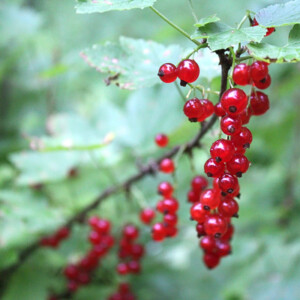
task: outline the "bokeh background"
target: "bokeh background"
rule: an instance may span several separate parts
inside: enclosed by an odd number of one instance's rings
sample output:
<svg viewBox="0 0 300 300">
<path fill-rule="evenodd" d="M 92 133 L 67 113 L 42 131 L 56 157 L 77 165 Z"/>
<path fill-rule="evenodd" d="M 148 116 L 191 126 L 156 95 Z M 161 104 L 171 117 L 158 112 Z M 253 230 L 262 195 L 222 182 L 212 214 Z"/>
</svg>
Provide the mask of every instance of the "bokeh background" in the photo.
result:
<svg viewBox="0 0 300 300">
<path fill-rule="evenodd" d="M 107 87 L 103 81 L 105 76 L 90 68 L 79 55 L 81 50 L 93 44 L 119 40 L 119 36 L 148 39 L 167 45 L 178 44 L 184 49 L 192 49 L 193 45 L 148 9 L 88 15 L 76 15 L 73 1 L 2 0 L 0 6 L 0 270 L 14 262 L 19 251 L 30 243 L 53 231 L 64 223 L 66 219 L 89 203 L 105 188 L 121 181 L 135 172 L 137 162 L 144 163 L 164 153 L 154 145 L 153 138 L 158 132 L 165 132 L 170 136 L 171 146 L 188 141 L 199 128 L 186 120 L 182 113 L 182 101 L 174 86 L 157 83 L 154 87 L 131 91 L 121 90 L 113 85 Z M 251 299 L 260 300 L 300 300 L 300 209 L 299 161 L 300 155 L 300 79 L 299 64 L 279 65 L 271 64 L 272 86 L 267 90 L 272 106 L 266 115 L 252 118 L 249 126 L 255 138 L 247 155 L 253 164 L 241 181 L 240 219 L 234 220 L 236 231 L 233 241 L 233 254 L 223 260 L 219 267 L 211 271 L 204 267 L 193 224 L 189 219 L 189 206 L 185 201 L 191 178 L 195 175 L 186 156 L 177 157 L 177 196 L 181 203 L 179 236 L 158 245 L 150 241 L 149 228 L 141 227 L 148 253 L 143 262 L 143 274 L 130 278 L 136 294 L 140 300 L 224 299 L 229 300 Z M 70 238 L 56 250 L 40 249 L 10 279 L 1 300 L 27 300 L 46 299 L 50 289 L 60 291 L 66 282 L 59 271 L 66 263 L 80 257 L 88 247 L 87 236 L 88 228 L 84 225 L 76 225 Z M 94 212 L 112 221 L 115 235 L 119 234 L 121 225 L 129 221 L 138 224 L 137 214 L 143 205 L 154 206 L 157 200 L 156 187 L 161 179 L 171 180 L 166 174 L 147 178 L 134 186 L 130 200 L 121 193 L 109 199 Z M 199 17 L 216 14 L 225 22 L 234 26 L 241 20 L 247 9 L 255 11 L 276 1 L 197 1 L 193 3 Z M 118 260 L 112 255 L 103 262 L 98 275 L 107 278 L 107 282 L 95 282 L 79 291 L 73 299 L 105 299 L 115 288 L 119 279 L 113 269 Z M 37 152 L 29 150 L 33 143 L 45 139 L 55 144 L 59 140 L 76 140 L 87 144 L 104 139 L 109 132 L 116 136 L 111 144 L 98 150 Z M 194 30 L 193 20 L 187 1 L 158 1 L 156 7 L 191 34 Z M 197 173 L 203 173 L 203 164 L 208 157 L 208 148 L 219 132 L 217 126 L 203 139 L 203 149 L 195 150 L 194 163 Z M 287 42 L 289 28 L 280 28 L 266 40 L 271 43 L 283 45 Z M 68 176 L 71 169 L 77 169 L 77 177 Z M 217 86 L 219 77 L 212 83 Z"/>
</svg>

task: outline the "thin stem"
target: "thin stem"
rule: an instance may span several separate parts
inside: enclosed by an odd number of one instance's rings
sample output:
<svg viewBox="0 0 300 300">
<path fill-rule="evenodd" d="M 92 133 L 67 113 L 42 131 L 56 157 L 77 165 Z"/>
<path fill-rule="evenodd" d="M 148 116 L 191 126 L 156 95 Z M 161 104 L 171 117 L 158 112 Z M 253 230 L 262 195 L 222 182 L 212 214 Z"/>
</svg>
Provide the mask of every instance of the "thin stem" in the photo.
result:
<svg viewBox="0 0 300 300">
<path fill-rule="evenodd" d="M 179 86 L 177 81 L 173 82 L 175 83 L 175 86 L 177 90 L 180 95 L 182 100 L 184 101 L 182 102 L 186 102 L 186 98 Z"/>
<path fill-rule="evenodd" d="M 232 79 L 233 75 L 233 72 L 235 64 L 236 58 L 236 57 L 233 47 L 231 47 L 229 48 L 232 58 L 232 68 L 230 76 Z"/>
<path fill-rule="evenodd" d="M 191 10 L 191 12 L 194 18 L 195 22 L 198 22 L 198 19 L 196 14 L 195 11 L 192 1 L 193 0 L 188 0 L 189 6 Z"/>
<path fill-rule="evenodd" d="M 149 8 L 154 12 L 161 18 L 171 26 L 178 31 L 183 35 L 189 39 L 191 41 L 197 45 L 201 45 L 202 44 L 198 41 L 191 38 L 190 35 L 181 28 L 174 23 L 165 16 L 160 12 L 152 6 Z"/>
<path fill-rule="evenodd" d="M 242 57 L 234 59 L 238 62 L 239 62 L 246 60 L 251 59 L 254 57 L 250 56 L 244 56 Z"/>
<path fill-rule="evenodd" d="M 184 58 L 187 59 L 191 57 L 189 56 L 191 56 L 199 50 L 199 49 L 208 47 L 208 43 L 203 43 L 196 48 Z"/>
<path fill-rule="evenodd" d="M 246 13 L 246 14 L 238 25 L 237 28 L 238 29 L 242 28 L 241 27 L 248 18 L 249 14 L 249 12 Z"/>
</svg>

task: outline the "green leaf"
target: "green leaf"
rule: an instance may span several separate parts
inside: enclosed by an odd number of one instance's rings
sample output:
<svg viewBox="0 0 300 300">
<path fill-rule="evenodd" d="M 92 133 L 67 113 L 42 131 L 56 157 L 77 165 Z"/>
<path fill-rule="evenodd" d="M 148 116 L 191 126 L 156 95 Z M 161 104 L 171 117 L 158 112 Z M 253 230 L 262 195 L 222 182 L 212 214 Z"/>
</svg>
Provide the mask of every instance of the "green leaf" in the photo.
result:
<svg viewBox="0 0 300 300">
<path fill-rule="evenodd" d="M 156 1 L 157 0 L 86 0 L 84 1 L 77 1 L 77 5 L 75 6 L 76 10 L 76 12 L 81 14 L 94 13 L 102 13 L 107 11 L 116 10 L 128 10 L 137 8 L 142 9 L 152 6 Z"/>
<path fill-rule="evenodd" d="M 270 62 L 280 63 L 289 62 L 299 62 L 300 60 L 300 42 L 296 43 L 290 44 L 288 44 L 285 46 L 279 47 L 281 46 L 276 46 L 264 43 L 251 43 L 247 45 L 248 51 L 249 52 L 251 56 L 258 60 L 264 60 Z"/>
<path fill-rule="evenodd" d="M 258 11 L 255 17 L 259 25 L 266 27 L 275 27 L 291 25 L 300 23 L 300 0 L 297 0 L 289 2 L 271 5 Z"/>
<path fill-rule="evenodd" d="M 267 30 L 258 26 L 253 27 L 249 27 L 238 29 L 229 26 L 220 22 L 215 23 L 211 23 L 199 28 L 196 33 L 191 38 L 198 39 L 207 38 L 207 41 L 211 50 L 214 51 L 220 49 L 225 49 L 231 46 L 233 46 L 239 43 L 244 43 L 253 41 L 256 42 L 260 42 L 263 38 Z"/>
<path fill-rule="evenodd" d="M 193 25 L 196 27 L 202 27 L 208 24 L 220 21 L 220 17 L 219 19 L 216 15 L 212 15 L 201 19 L 195 24 Z"/>
<path fill-rule="evenodd" d="M 149 87 L 160 82 L 157 73 L 159 66 L 166 61 L 171 62 L 179 62 L 181 50 L 179 46 L 173 45 L 166 47 L 152 41 L 148 41 L 121 37 L 119 43 L 111 43 L 109 42 L 103 45 L 96 45 L 81 52 L 81 55 L 87 63 L 101 73 L 107 73 L 111 75 L 106 80 L 107 84 L 114 83 L 124 89 L 134 89 L 144 87 Z"/>
<path fill-rule="evenodd" d="M 294 26 L 290 32 L 289 35 L 289 44 L 299 43 L 300 41 L 300 25 L 298 24 L 296 25 L 294 25 Z"/>
</svg>

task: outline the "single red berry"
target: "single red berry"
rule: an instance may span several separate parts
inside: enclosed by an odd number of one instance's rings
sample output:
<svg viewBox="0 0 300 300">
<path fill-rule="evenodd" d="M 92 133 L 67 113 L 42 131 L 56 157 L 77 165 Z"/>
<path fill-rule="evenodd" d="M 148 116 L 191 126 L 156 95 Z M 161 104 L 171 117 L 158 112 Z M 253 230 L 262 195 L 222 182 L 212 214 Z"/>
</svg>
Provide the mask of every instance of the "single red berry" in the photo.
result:
<svg viewBox="0 0 300 300">
<path fill-rule="evenodd" d="M 220 261 L 220 257 L 218 255 L 211 253 L 204 253 L 203 257 L 203 261 L 207 268 L 212 269 L 216 267 L 218 265 Z"/>
<path fill-rule="evenodd" d="M 82 270 L 90 271 L 94 269 L 98 266 L 98 258 L 93 251 L 92 249 L 87 256 L 83 257 L 80 261 L 78 265 Z"/>
<path fill-rule="evenodd" d="M 237 177 L 241 177 L 243 173 L 245 173 L 248 169 L 250 165 L 248 158 L 241 154 L 235 154 L 231 160 L 227 164 L 227 169 L 232 175 L 236 175 Z"/>
<path fill-rule="evenodd" d="M 206 210 L 214 209 L 218 207 L 220 202 L 220 194 L 218 191 L 211 189 L 207 189 L 202 192 L 200 196 L 200 201 Z"/>
<path fill-rule="evenodd" d="M 154 218 L 155 216 L 155 211 L 153 209 L 149 208 L 146 208 L 142 210 L 140 214 L 140 220 L 145 224 L 150 224 Z"/>
<path fill-rule="evenodd" d="M 254 61 L 250 67 L 250 75 L 253 81 L 259 81 L 265 78 L 268 74 L 268 65 L 266 62 L 260 61 Z"/>
<path fill-rule="evenodd" d="M 65 239 L 69 236 L 70 232 L 69 228 L 65 227 L 63 227 L 59 229 L 56 233 L 56 237 L 59 239 Z"/>
<path fill-rule="evenodd" d="M 167 135 L 160 133 L 162 134 L 157 134 L 155 138 L 155 143 L 158 145 L 156 146 L 162 147 L 166 147 L 168 144 L 169 140 Z"/>
<path fill-rule="evenodd" d="M 204 223 L 204 225 L 205 231 L 207 235 L 211 235 L 217 238 L 219 238 L 223 235 L 224 235 L 227 229 L 227 224 L 224 218 L 224 217 L 221 216 L 217 214 L 212 214 L 207 217 Z"/>
<path fill-rule="evenodd" d="M 242 127 L 240 132 L 237 134 L 232 136 L 231 139 L 235 147 L 249 148 L 251 143 L 252 143 L 252 134 L 250 130 L 246 127 Z"/>
<path fill-rule="evenodd" d="M 139 235 L 139 231 L 137 227 L 131 224 L 127 224 L 129 225 L 125 225 L 123 229 L 123 236 L 128 240 L 132 240 L 137 239 Z"/>
<path fill-rule="evenodd" d="M 222 235 L 222 240 L 231 240 L 234 233 L 234 227 L 233 225 L 229 223 L 228 226 L 227 230 L 223 236 Z"/>
<path fill-rule="evenodd" d="M 246 153 L 246 149 L 248 148 L 239 147 L 235 147 L 235 154 L 240 154 L 244 155 Z"/>
<path fill-rule="evenodd" d="M 236 188 L 238 185 L 238 179 L 233 175 L 228 173 L 224 173 L 219 179 L 219 186 L 222 191 L 222 192 L 227 193 L 233 193 Z"/>
<path fill-rule="evenodd" d="M 214 110 L 215 114 L 219 117 L 222 117 L 226 115 L 226 112 L 222 106 L 220 102 L 218 103 L 214 106 Z"/>
<path fill-rule="evenodd" d="M 177 199 L 173 198 L 166 198 L 164 199 L 163 200 L 163 209 L 164 213 L 172 214 L 176 213 L 179 207 L 179 203 L 178 203 Z"/>
<path fill-rule="evenodd" d="M 254 91 L 256 92 L 251 93 L 250 99 L 250 103 L 253 115 L 261 115 L 265 113 L 269 108 L 269 99 L 267 95 L 259 91 Z"/>
<path fill-rule="evenodd" d="M 207 235 L 201 239 L 199 246 L 206 252 L 209 253 L 214 253 L 216 249 L 216 240 L 213 236 Z"/>
<path fill-rule="evenodd" d="M 205 235 L 204 224 L 202 223 L 197 223 L 196 226 L 197 237 L 200 237 Z"/>
<path fill-rule="evenodd" d="M 78 267 L 74 265 L 67 265 L 64 270 L 64 276 L 70 280 L 76 280 L 77 276 L 78 278 L 79 271 Z"/>
<path fill-rule="evenodd" d="M 173 193 L 174 189 L 171 183 L 170 183 L 166 181 L 162 182 L 161 182 L 158 187 L 158 193 L 164 197 L 171 197 Z"/>
<path fill-rule="evenodd" d="M 221 202 L 218 208 L 219 213 L 223 216 L 226 217 L 237 217 L 237 214 L 239 210 L 239 206 L 237 202 L 233 199 L 228 198 Z"/>
<path fill-rule="evenodd" d="M 94 228 L 96 227 L 99 220 L 99 217 L 95 216 L 93 216 L 89 218 L 88 222 L 91 227 Z"/>
<path fill-rule="evenodd" d="M 225 167 L 224 163 L 220 162 L 216 162 L 218 161 L 214 158 L 211 158 L 207 160 L 204 166 L 204 171 L 207 175 L 209 177 L 219 177 L 224 173 Z"/>
<path fill-rule="evenodd" d="M 103 235 L 104 234 L 108 234 L 110 231 L 111 225 L 109 221 L 104 219 L 98 219 L 98 220 L 93 227 L 94 230 L 98 232 L 98 233 Z"/>
<path fill-rule="evenodd" d="M 139 244 L 136 244 L 132 245 L 130 250 L 131 254 L 131 256 L 132 256 L 134 260 L 138 260 L 142 258 L 143 257 L 145 253 L 145 249 L 143 245 Z"/>
<path fill-rule="evenodd" d="M 233 144 L 232 141 L 223 139 L 219 139 L 213 143 L 210 149 L 210 153 L 212 158 L 215 158 L 217 162 L 228 162 L 233 157 L 235 149 Z"/>
<path fill-rule="evenodd" d="M 183 109 L 184 114 L 186 115 L 191 122 L 197 122 L 199 117 L 200 118 L 203 114 L 205 109 L 205 106 L 201 104 L 201 102 L 198 98 L 194 98 L 185 102 Z"/>
<path fill-rule="evenodd" d="M 249 67 L 248 65 L 244 63 L 239 63 L 241 64 L 236 65 L 233 72 L 233 81 L 238 85 L 244 86 L 250 84 L 250 76 Z"/>
<path fill-rule="evenodd" d="M 165 226 L 166 237 L 171 238 L 177 236 L 178 231 L 177 227 L 173 226 L 167 226 L 166 228 Z"/>
<path fill-rule="evenodd" d="M 177 224 L 178 220 L 177 215 L 171 214 L 166 214 L 165 216 L 164 214 L 163 222 L 165 226 L 175 226 Z"/>
<path fill-rule="evenodd" d="M 242 123 L 240 117 L 239 119 L 239 116 L 232 117 L 227 115 L 223 117 L 222 118 L 220 124 L 221 129 L 225 135 L 231 135 L 239 133 L 242 127 Z"/>
<path fill-rule="evenodd" d="M 217 240 L 216 243 L 216 254 L 221 257 L 223 257 L 229 255 L 231 252 L 231 246 L 229 242 L 224 240 Z"/>
<path fill-rule="evenodd" d="M 125 275 L 129 273 L 129 269 L 127 264 L 122 262 L 123 263 L 119 263 L 117 266 L 117 272 L 121 275 Z"/>
<path fill-rule="evenodd" d="M 177 78 L 177 69 L 175 65 L 171 63 L 165 63 L 159 68 L 158 75 L 161 80 L 166 83 L 170 83 L 175 81 Z"/>
<path fill-rule="evenodd" d="M 191 83 L 195 81 L 196 81 L 199 76 L 200 72 L 200 69 L 196 61 L 194 60 L 188 59 L 184 59 L 186 60 L 181 61 L 178 66 L 177 68 L 178 72 L 178 77 L 181 81 L 181 83 L 179 83 L 183 86 L 186 86 L 187 83 Z"/>
<path fill-rule="evenodd" d="M 130 273 L 131 273 L 135 274 L 140 273 L 141 269 L 141 267 L 139 261 L 131 260 L 133 261 L 129 261 L 127 265 Z"/>
<path fill-rule="evenodd" d="M 252 110 L 250 105 L 249 107 L 244 110 L 239 116 L 241 120 L 242 124 L 243 125 L 248 124 L 252 115 Z"/>
<path fill-rule="evenodd" d="M 200 102 L 202 106 L 202 114 L 197 119 L 198 122 L 202 122 L 209 117 L 214 113 L 214 106 L 212 102 L 210 100 L 206 99 L 200 99 Z"/>
<path fill-rule="evenodd" d="M 108 248 L 110 248 L 114 245 L 115 241 L 114 237 L 110 235 L 107 235 L 103 236 L 101 243 L 103 243 L 101 244 Z"/>
<path fill-rule="evenodd" d="M 254 86 L 259 89 L 265 89 L 269 87 L 271 83 L 271 78 L 269 74 L 266 77 L 258 81 L 254 81 Z"/>
<path fill-rule="evenodd" d="M 200 193 L 201 192 L 195 192 L 194 190 L 190 190 L 187 195 L 188 202 L 194 203 L 199 201 Z"/>
<path fill-rule="evenodd" d="M 167 158 L 163 159 L 160 163 L 160 171 L 164 173 L 173 173 L 175 170 L 175 166 L 173 160 L 169 158 Z"/>
<path fill-rule="evenodd" d="M 239 114 L 246 108 L 248 104 L 248 100 L 247 96 L 243 90 L 236 88 L 231 88 L 224 92 L 221 98 L 220 102 L 226 113 L 234 116 Z"/>
<path fill-rule="evenodd" d="M 157 223 L 153 225 L 152 230 L 152 239 L 155 241 L 161 241 L 165 239 L 166 235 L 166 233 L 164 225 L 160 223 Z"/>
<path fill-rule="evenodd" d="M 191 184 L 192 189 L 196 192 L 200 192 L 205 189 L 208 185 L 208 181 L 207 180 L 204 176 L 198 175 L 192 179 Z"/>
<path fill-rule="evenodd" d="M 100 243 L 102 239 L 102 235 L 99 233 L 95 231 L 91 231 L 89 235 L 89 240 L 91 244 L 96 245 Z"/>
<path fill-rule="evenodd" d="M 209 210 L 210 209 L 205 209 L 203 204 L 199 202 L 195 203 L 194 203 L 190 209 L 190 215 L 191 219 L 197 221 L 198 223 L 202 223 L 205 221 L 207 214 L 208 216 Z"/>
</svg>

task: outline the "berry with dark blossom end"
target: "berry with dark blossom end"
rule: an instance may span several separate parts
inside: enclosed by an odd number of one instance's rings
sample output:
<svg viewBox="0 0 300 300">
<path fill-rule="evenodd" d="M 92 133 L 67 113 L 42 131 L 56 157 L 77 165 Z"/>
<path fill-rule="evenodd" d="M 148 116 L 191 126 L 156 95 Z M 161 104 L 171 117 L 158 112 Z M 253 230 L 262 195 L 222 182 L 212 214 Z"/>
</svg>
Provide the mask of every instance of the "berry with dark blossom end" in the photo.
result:
<svg viewBox="0 0 300 300">
<path fill-rule="evenodd" d="M 242 123 L 240 117 L 238 116 L 233 117 L 226 115 L 221 119 L 220 126 L 223 133 L 231 136 L 240 132 L 242 127 Z"/>
<path fill-rule="evenodd" d="M 217 214 L 210 214 L 206 219 L 204 223 L 204 228 L 207 235 L 210 235 L 215 237 L 218 238 L 222 237 L 222 235 L 224 235 L 227 229 L 227 223 L 224 218 L 221 215 Z"/>
<path fill-rule="evenodd" d="M 248 169 L 250 165 L 250 163 L 247 158 L 247 157 L 241 154 L 235 154 L 231 160 L 226 164 L 227 170 L 233 175 L 238 176 L 236 177 L 241 177 L 243 173 L 247 172 Z"/>
<path fill-rule="evenodd" d="M 191 182 L 191 186 L 193 190 L 197 192 L 201 192 L 203 190 L 208 186 L 208 182 L 206 178 L 204 176 L 198 175 L 194 177 Z"/>
<path fill-rule="evenodd" d="M 155 217 L 155 211 L 151 208 L 146 208 L 142 210 L 140 214 L 140 220 L 145 224 L 150 224 Z"/>
<path fill-rule="evenodd" d="M 231 252 L 231 246 L 229 242 L 222 239 L 223 240 L 217 240 L 216 243 L 216 253 L 219 257 L 223 257 L 229 255 Z"/>
<path fill-rule="evenodd" d="M 157 146 L 162 147 L 166 147 L 168 144 L 168 140 L 169 142 L 168 136 L 162 133 L 158 134 L 157 134 L 155 138 L 155 144 L 156 142 Z"/>
<path fill-rule="evenodd" d="M 239 210 L 239 206 L 236 200 L 228 198 L 221 202 L 218 208 L 219 213 L 223 216 L 226 217 L 230 217 L 237 216 L 237 214 Z"/>
<path fill-rule="evenodd" d="M 215 158 L 211 158 L 207 160 L 204 166 L 204 171 L 207 175 L 209 177 L 219 177 L 223 174 L 225 170 L 225 166 L 224 163 L 220 162 L 218 162 Z"/>
<path fill-rule="evenodd" d="M 256 92 L 251 93 L 250 99 L 250 103 L 253 115 L 261 115 L 265 113 L 269 108 L 269 99 L 267 95 L 262 92 L 258 91 L 254 91 Z"/>
<path fill-rule="evenodd" d="M 261 89 L 266 89 L 270 86 L 271 82 L 271 78 L 269 74 L 266 77 L 258 81 L 254 81 L 253 83 L 256 88 Z"/>
<path fill-rule="evenodd" d="M 247 96 L 244 91 L 238 88 L 231 88 L 224 92 L 221 98 L 220 102 L 227 114 L 232 115 L 237 115 L 241 113 L 247 106 L 248 102 L 248 100 Z"/>
<path fill-rule="evenodd" d="M 200 246 L 205 252 L 210 253 L 214 253 L 216 249 L 216 240 L 213 236 L 207 235 L 201 239 L 201 240 L 199 244 Z"/>
<path fill-rule="evenodd" d="M 244 63 L 239 63 L 241 64 L 236 65 L 233 72 L 233 76 L 232 77 L 234 82 L 238 85 L 244 86 L 250 84 L 250 76 L 249 67 L 248 65 Z"/>
<path fill-rule="evenodd" d="M 164 225 L 169 226 L 175 226 L 177 224 L 178 220 L 177 216 L 174 214 L 168 214 L 164 215 L 163 221 Z"/>
<path fill-rule="evenodd" d="M 200 237 L 205 235 L 204 224 L 202 223 L 197 223 L 196 226 L 197 237 Z"/>
<path fill-rule="evenodd" d="M 218 117 L 222 117 L 226 115 L 226 112 L 222 106 L 220 102 L 218 103 L 214 106 L 214 112 Z"/>
<path fill-rule="evenodd" d="M 218 255 L 211 253 L 204 253 L 203 257 L 203 261 L 207 268 L 212 269 L 216 267 L 216 265 L 217 267 L 220 261 L 220 257 Z"/>
<path fill-rule="evenodd" d="M 174 82 L 177 78 L 177 69 L 175 65 L 171 63 L 165 63 L 159 68 L 158 75 L 161 80 L 165 83 L 169 83 Z"/>
<path fill-rule="evenodd" d="M 161 182 L 158 186 L 158 193 L 164 197 L 171 197 L 173 193 L 174 189 L 171 183 L 167 182 L 168 181 L 165 181 Z"/>
<path fill-rule="evenodd" d="M 200 99 L 200 102 L 203 108 L 202 111 L 202 115 L 198 117 L 197 121 L 200 122 L 202 122 L 209 117 L 214 113 L 214 106 L 212 102 L 210 100 L 206 99 Z"/>
<path fill-rule="evenodd" d="M 194 60 L 188 59 L 184 59 L 186 60 L 181 61 L 178 66 L 177 68 L 178 72 L 178 77 L 181 81 L 181 83 L 179 83 L 183 86 L 186 86 L 187 83 L 191 83 L 195 81 L 196 81 L 199 76 L 200 72 L 200 69 L 196 61 Z"/>
<path fill-rule="evenodd" d="M 265 35 L 265 37 L 270 35 L 271 34 L 275 31 L 275 28 L 273 27 L 269 27 L 268 26 L 267 31 Z M 259 24 L 256 19 L 255 17 L 252 21 L 251 27 L 252 26 L 258 26 Z"/>
<path fill-rule="evenodd" d="M 249 148 L 252 142 L 252 134 L 250 130 L 246 127 L 242 127 L 241 131 L 237 134 L 232 136 L 231 139 L 235 147 Z"/>
<path fill-rule="evenodd" d="M 206 218 L 209 213 L 209 209 L 208 208 L 204 208 L 204 206 L 202 203 L 198 202 L 195 202 L 190 209 L 190 213 L 191 219 L 197 221 L 198 223 L 202 223 L 204 222 Z"/>
<path fill-rule="evenodd" d="M 213 143 L 210 149 L 210 151 L 211 157 L 216 159 L 216 161 L 221 162 L 226 162 L 230 160 L 233 157 L 234 153 L 234 146 L 231 140 L 219 139 Z"/>
<path fill-rule="evenodd" d="M 164 213 L 172 214 L 176 213 L 179 207 L 179 205 L 177 199 L 173 198 L 166 198 L 162 200 L 162 204 Z"/>
<path fill-rule="evenodd" d="M 207 209 L 214 209 L 218 207 L 220 202 L 220 194 L 219 192 L 214 190 L 215 189 L 207 189 L 202 192 L 200 196 L 200 201 L 206 210 Z"/>
<path fill-rule="evenodd" d="M 204 112 L 205 108 L 201 103 L 201 101 L 197 98 L 193 98 L 185 102 L 183 109 L 184 114 L 186 115 L 191 122 L 197 122 L 198 118 L 200 118 Z"/>
<path fill-rule="evenodd" d="M 166 173 L 173 173 L 175 170 L 175 166 L 173 160 L 169 158 L 164 158 L 160 163 L 159 167 L 161 172 Z"/>
<path fill-rule="evenodd" d="M 267 76 L 269 71 L 268 70 L 268 65 L 266 62 L 260 61 L 254 61 L 250 67 L 250 75 L 253 81 L 259 81 L 263 79 Z"/>
<path fill-rule="evenodd" d="M 166 233 L 164 225 L 160 223 L 157 223 L 153 225 L 152 230 L 152 239 L 155 241 L 163 241 L 165 239 L 166 235 Z"/>
<path fill-rule="evenodd" d="M 219 179 L 219 186 L 222 191 L 226 193 L 230 193 L 230 194 L 234 192 L 238 185 L 238 179 L 233 175 L 228 173 L 224 173 Z"/>
</svg>

